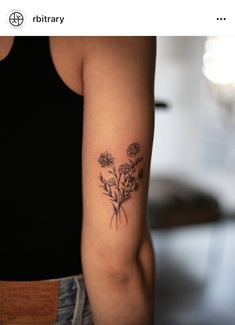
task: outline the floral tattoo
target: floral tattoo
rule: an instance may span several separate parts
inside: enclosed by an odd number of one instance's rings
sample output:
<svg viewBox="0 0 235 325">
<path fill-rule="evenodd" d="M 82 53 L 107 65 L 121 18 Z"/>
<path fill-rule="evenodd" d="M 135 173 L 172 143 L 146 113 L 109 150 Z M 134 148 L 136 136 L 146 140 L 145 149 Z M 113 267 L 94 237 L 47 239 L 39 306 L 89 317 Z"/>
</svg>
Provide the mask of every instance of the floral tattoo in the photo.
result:
<svg viewBox="0 0 235 325">
<path fill-rule="evenodd" d="M 116 169 L 114 162 L 114 157 L 107 151 L 101 154 L 98 160 L 102 168 L 108 168 L 108 173 L 112 174 L 110 178 L 106 178 L 100 173 L 99 179 L 101 183 L 100 188 L 101 186 L 104 190 L 103 194 L 109 197 L 111 201 L 113 209 L 113 213 L 111 217 L 110 226 L 111 228 L 114 217 L 116 222 L 116 231 L 118 227 L 118 223 L 122 223 L 122 217 L 124 216 L 127 225 L 128 221 L 127 215 L 123 206 L 131 197 L 131 193 L 138 191 L 139 187 L 139 183 L 142 178 L 144 173 L 142 168 L 137 165 L 144 159 L 138 156 L 140 149 L 139 143 L 133 143 L 128 146 L 127 151 L 127 155 L 129 158 L 129 163 L 123 163 Z"/>
</svg>

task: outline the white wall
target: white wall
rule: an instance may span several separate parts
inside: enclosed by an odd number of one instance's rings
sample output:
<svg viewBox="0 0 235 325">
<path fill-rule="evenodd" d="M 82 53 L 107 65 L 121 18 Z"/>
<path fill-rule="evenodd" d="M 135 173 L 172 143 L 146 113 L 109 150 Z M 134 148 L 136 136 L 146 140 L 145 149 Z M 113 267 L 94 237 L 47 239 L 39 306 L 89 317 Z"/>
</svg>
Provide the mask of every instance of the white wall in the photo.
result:
<svg viewBox="0 0 235 325">
<path fill-rule="evenodd" d="M 213 192 L 218 198 L 224 209 L 230 212 L 235 209 L 235 130 L 235 126 L 230 128 L 223 124 L 220 114 L 221 109 L 217 104 L 210 91 L 206 80 L 201 71 L 205 37 L 157 37 L 157 55 L 155 89 L 155 97 L 159 100 L 166 100 L 172 106 L 167 110 L 156 110 L 156 125 L 151 170 L 152 177 L 159 174 L 181 175 L 186 178 Z"/>
</svg>

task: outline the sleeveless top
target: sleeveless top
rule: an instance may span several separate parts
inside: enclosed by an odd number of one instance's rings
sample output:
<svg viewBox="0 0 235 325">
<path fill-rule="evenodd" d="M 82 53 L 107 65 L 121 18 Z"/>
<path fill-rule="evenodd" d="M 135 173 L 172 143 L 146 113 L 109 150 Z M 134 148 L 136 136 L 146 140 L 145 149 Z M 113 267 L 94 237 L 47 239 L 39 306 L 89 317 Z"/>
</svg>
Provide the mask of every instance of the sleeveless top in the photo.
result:
<svg viewBox="0 0 235 325">
<path fill-rule="evenodd" d="M 0 197 L 0 280 L 33 280 L 57 278 L 82 273 L 80 249 L 82 216 L 81 156 L 82 145 L 83 111 L 83 96 L 76 94 L 64 83 L 57 73 L 50 54 L 49 37 L 21 37 L 15 37 L 13 46 L 7 57 L 0 62 L 0 185 L 1 192 Z"/>
</svg>

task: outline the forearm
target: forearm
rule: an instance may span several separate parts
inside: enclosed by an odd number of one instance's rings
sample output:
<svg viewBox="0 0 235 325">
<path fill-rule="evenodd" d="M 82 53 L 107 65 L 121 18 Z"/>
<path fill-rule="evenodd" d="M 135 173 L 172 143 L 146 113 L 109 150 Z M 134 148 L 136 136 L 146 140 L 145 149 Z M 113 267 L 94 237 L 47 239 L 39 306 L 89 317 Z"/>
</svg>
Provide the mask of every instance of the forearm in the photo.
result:
<svg viewBox="0 0 235 325">
<path fill-rule="evenodd" d="M 86 268 L 85 277 L 95 325 L 148 325 L 153 324 L 154 290 L 154 262 L 151 243 L 147 240 L 145 240 L 141 248 L 139 259 L 132 263 L 126 265 L 124 271 L 120 266 L 120 271 L 114 269 L 111 270 L 100 267 L 100 263 L 91 266 L 87 263 Z M 92 268 L 91 272 L 88 268 Z"/>
</svg>

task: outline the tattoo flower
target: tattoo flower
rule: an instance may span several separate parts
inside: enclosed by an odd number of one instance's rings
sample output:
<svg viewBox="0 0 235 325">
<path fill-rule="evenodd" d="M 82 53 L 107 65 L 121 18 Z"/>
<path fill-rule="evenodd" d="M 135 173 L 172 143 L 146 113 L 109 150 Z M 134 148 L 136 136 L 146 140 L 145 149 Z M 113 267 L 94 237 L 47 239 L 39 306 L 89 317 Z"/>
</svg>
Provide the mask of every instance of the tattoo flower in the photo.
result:
<svg viewBox="0 0 235 325">
<path fill-rule="evenodd" d="M 135 177 L 133 176 L 129 176 L 128 179 L 129 182 L 132 183 L 135 181 Z"/>
<path fill-rule="evenodd" d="M 137 143 L 132 143 L 132 144 L 128 146 L 127 150 L 127 154 L 130 158 L 131 157 L 137 156 L 136 155 L 139 151 L 139 144 Z"/>
<path fill-rule="evenodd" d="M 130 172 L 131 170 L 131 166 L 129 164 L 125 163 L 121 165 L 120 166 L 118 170 L 121 174 L 122 173 L 126 174 Z"/>
<path fill-rule="evenodd" d="M 110 166 L 113 162 L 113 158 L 109 152 L 108 154 L 107 150 L 105 153 L 101 153 L 100 158 L 99 156 L 98 162 L 100 163 L 101 167 L 106 167 Z"/>
<path fill-rule="evenodd" d="M 110 226 L 111 228 L 114 217 L 116 222 L 116 231 L 118 227 L 118 223 L 122 223 L 122 218 L 124 217 L 127 225 L 128 221 L 127 215 L 123 206 L 132 196 L 131 195 L 139 189 L 139 183 L 143 176 L 143 169 L 138 167 L 140 163 L 143 159 L 143 157 L 138 157 L 139 149 L 140 148 L 138 143 L 133 143 L 128 146 L 126 151 L 128 157 L 134 157 L 129 159 L 129 163 L 124 163 L 120 165 L 118 169 L 118 174 L 114 163 L 114 159 L 110 153 L 106 151 L 100 155 L 98 161 L 102 167 L 107 167 L 108 173 L 112 173 L 112 177 L 106 179 L 100 172 L 99 178 L 104 195 L 108 196 L 111 201 L 113 209 L 113 213 L 111 217 Z"/>
<path fill-rule="evenodd" d="M 108 185 L 110 186 L 114 186 L 116 182 L 115 183 L 115 178 L 110 178 L 107 182 Z"/>
<path fill-rule="evenodd" d="M 134 191 L 138 191 L 139 187 L 139 185 L 137 184 L 135 184 L 134 189 Z"/>
</svg>

